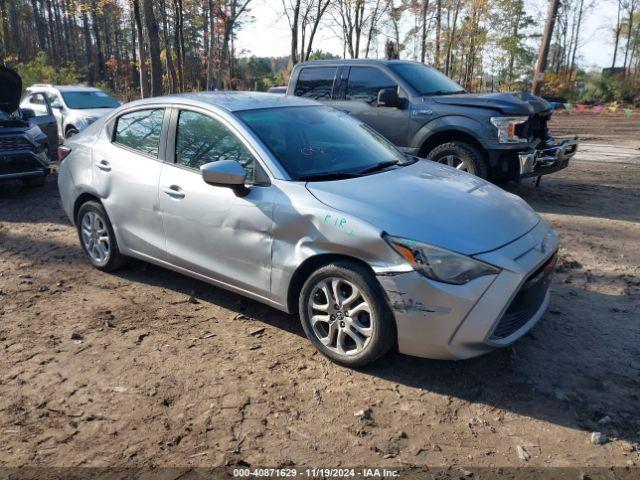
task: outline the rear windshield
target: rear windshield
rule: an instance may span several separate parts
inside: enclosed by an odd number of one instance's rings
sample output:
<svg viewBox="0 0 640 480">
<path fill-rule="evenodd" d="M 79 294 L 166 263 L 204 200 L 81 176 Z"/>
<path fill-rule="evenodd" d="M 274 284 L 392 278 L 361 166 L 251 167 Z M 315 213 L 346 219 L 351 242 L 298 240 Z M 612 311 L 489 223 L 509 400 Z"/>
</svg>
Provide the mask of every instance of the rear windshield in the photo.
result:
<svg viewBox="0 0 640 480">
<path fill-rule="evenodd" d="M 88 109 L 111 108 L 119 107 L 119 103 L 114 98 L 103 92 L 99 91 L 79 91 L 77 92 L 65 92 L 61 94 L 67 106 L 72 109 Z"/>
<path fill-rule="evenodd" d="M 420 95 L 438 95 L 458 93 L 463 93 L 464 89 L 460 85 L 437 70 L 418 63 L 390 63 L 389 66 L 395 73 L 401 77 L 417 91 Z"/>
</svg>

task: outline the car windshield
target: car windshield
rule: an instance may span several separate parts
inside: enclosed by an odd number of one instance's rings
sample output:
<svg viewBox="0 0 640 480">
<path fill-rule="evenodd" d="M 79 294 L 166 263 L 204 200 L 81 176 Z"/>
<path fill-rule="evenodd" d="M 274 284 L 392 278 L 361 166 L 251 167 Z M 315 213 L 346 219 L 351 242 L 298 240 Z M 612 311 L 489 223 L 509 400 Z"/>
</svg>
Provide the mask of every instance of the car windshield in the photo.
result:
<svg viewBox="0 0 640 480">
<path fill-rule="evenodd" d="M 61 94 L 67 106 L 72 109 L 88 109 L 111 108 L 119 107 L 119 103 L 112 97 L 101 91 L 77 91 L 73 92 L 65 92 Z"/>
<path fill-rule="evenodd" d="M 293 179 L 298 180 L 328 179 L 341 177 L 346 178 L 372 173 L 406 161 L 406 157 L 390 143 L 364 124 L 343 112 L 322 106 L 305 106 L 262 109 L 237 112 L 237 116 L 261 139 Z"/>
<path fill-rule="evenodd" d="M 420 95 L 438 95 L 458 93 L 463 93 L 464 89 L 460 85 L 437 70 L 418 63 L 392 63 L 388 65 L 393 71 L 401 77 L 415 89 Z"/>
</svg>

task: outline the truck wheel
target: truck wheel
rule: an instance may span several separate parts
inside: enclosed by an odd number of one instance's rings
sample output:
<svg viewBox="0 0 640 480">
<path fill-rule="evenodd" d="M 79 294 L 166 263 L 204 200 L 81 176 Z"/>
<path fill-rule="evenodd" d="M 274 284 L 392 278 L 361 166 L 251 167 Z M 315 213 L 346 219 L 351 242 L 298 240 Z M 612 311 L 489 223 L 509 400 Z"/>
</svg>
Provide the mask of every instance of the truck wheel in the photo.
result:
<svg viewBox="0 0 640 480">
<path fill-rule="evenodd" d="M 457 169 L 477 176 L 483 178 L 487 179 L 487 164 L 481 152 L 476 148 L 468 143 L 457 141 L 453 141 L 436 146 L 426 157 L 429 160 L 444 164 Z"/>
</svg>

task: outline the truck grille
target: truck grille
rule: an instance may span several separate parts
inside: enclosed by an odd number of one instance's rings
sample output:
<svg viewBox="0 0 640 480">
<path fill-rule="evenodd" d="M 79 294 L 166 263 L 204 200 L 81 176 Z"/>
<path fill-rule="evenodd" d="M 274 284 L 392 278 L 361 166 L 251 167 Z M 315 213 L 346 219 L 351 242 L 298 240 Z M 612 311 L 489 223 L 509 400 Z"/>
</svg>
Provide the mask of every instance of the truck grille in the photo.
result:
<svg viewBox="0 0 640 480">
<path fill-rule="evenodd" d="M 41 171 L 44 172 L 45 168 L 31 155 L 19 155 L 3 156 L 0 152 L 0 176 L 7 175 L 12 175 L 16 174 Z"/>
<path fill-rule="evenodd" d="M 525 325 L 540 308 L 544 301 L 548 289 L 551 282 L 551 276 L 558 256 L 555 253 L 551 258 L 540 267 L 529 277 L 515 297 L 494 330 L 491 339 L 498 340 L 508 337 Z"/>
<path fill-rule="evenodd" d="M 0 152 L 9 151 L 23 150 L 27 150 L 32 151 L 34 147 L 27 139 L 21 136 L 0 136 Z"/>
<path fill-rule="evenodd" d="M 529 119 L 524 123 L 516 127 L 516 135 L 522 138 L 525 138 L 531 141 L 538 138 L 544 142 L 548 137 L 548 128 L 547 124 L 550 116 L 549 114 L 537 114 L 529 117 Z"/>
</svg>

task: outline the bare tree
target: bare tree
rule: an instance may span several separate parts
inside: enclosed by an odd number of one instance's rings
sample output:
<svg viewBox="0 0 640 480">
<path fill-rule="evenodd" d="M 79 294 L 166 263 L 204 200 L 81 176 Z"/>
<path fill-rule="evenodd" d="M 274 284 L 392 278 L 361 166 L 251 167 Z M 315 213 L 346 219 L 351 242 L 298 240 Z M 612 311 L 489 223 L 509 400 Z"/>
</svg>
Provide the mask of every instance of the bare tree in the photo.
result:
<svg viewBox="0 0 640 480">
<path fill-rule="evenodd" d="M 150 95 L 146 62 L 146 56 L 144 48 L 144 34 L 142 21 L 140 11 L 139 0 L 132 0 L 133 13 L 135 21 L 136 32 L 137 36 L 138 54 L 139 63 L 140 83 L 141 94 L 142 98 L 146 98 Z"/>
</svg>

